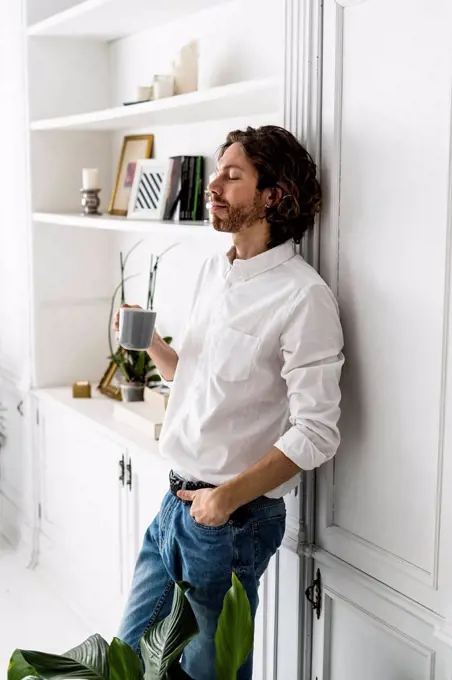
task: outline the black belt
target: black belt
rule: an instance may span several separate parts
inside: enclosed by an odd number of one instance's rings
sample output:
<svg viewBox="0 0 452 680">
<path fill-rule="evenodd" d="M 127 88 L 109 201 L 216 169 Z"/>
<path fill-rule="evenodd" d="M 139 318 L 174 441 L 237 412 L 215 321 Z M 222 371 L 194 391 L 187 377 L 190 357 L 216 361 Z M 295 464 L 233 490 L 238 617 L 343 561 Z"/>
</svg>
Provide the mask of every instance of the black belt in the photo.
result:
<svg viewBox="0 0 452 680">
<path fill-rule="evenodd" d="M 279 503 L 281 499 L 275 499 L 262 496 L 238 508 L 230 517 L 231 521 L 243 522 L 250 518 L 253 511 L 261 507 L 267 507 Z M 193 482 L 185 480 L 173 471 L 170 471 L 169 475 L 170 489 L 171 493 L 177 497 L 177 492 L 182 490 L 193 491 L 209 488 L 216 488 L 215 485 L 203 482 Z M 190 501 L 181 501 L 188 505 L 192 505 Z"/>
</svg>

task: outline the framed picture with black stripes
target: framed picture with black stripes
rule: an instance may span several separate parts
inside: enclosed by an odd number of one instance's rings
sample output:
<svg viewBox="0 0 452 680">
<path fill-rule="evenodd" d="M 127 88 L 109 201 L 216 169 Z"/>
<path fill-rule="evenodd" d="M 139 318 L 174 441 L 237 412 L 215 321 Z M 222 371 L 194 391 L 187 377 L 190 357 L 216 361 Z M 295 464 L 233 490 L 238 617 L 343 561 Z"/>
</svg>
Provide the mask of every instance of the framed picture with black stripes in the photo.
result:
<svg viewBox="0 0 452 680">
<path fill-rule="evenodd" d="M 162 220 L 163 218 L 170 176 L 170 164 L 169 160 L 165 161 L 151 160 L 139 160 L 136 166 L 132 188 L 130 196 L 127 217 L 133 219 L 151 219 Z"/>
<path fill-rule="evenodd" d="M 109 208 L 109 213 L 115 215 L 122 216 L 126 216 L 137 161 L 143 159 L 149 159 L 152 155 L 153 143 L 154 135 L 132 135 L 124 138 L 123 140 L 119 163 L 117 169 L 115 182 L 111 197 Z"/>
</svg>

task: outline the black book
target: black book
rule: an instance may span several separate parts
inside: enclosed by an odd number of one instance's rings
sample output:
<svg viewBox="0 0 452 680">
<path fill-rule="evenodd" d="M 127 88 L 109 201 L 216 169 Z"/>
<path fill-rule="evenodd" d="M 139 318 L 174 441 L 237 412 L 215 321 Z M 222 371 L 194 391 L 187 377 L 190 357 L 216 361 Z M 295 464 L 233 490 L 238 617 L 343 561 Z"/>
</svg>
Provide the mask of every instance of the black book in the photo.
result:
<svg viewBox="0 0 452 680">
<path fill-rule="evenodd" d="M 180 199 L 182 162 L 183 158 L 182 156 L 178 156 L 170 158 L 170 179 L 163 220 L 169 220 L 173 218 L 175 212 Z"/>
<path fill-rule="evenodd" d="M 189 194 L 189 185 L 190 163 L 191 156 L 183 156 L 182 165 L 181 175 L 180 196 L 180 208 L 179 219 L 182 221 L 190 219 Z"/>
<path fill-rule="evenodd" d="M 202 221 L 204 214 L 204 158 L 203 156 L 196 157 L 195 176 L 194 198 L 193 203 L 193 220 L 198 221 Z"/>
</svg>

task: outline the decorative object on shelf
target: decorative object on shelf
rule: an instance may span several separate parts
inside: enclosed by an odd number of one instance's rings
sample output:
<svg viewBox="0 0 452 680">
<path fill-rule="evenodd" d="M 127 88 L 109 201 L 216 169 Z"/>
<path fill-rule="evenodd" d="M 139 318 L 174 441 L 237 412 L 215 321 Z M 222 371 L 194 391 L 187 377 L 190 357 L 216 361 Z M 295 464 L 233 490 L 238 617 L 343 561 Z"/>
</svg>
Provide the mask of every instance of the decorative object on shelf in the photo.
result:
<svg viewBox="0 0 452 680">
<path fill-rule="evenodd" d="M 144 385 L 140 383 L 128 382 L 123 382 L 120 386 L 122 401 L 127 402 L 140 402 L 144 401 Z"/>
<path fill-rule="evenodd" d="M 144 675 L 142 661 L 136 652 L 116 637 L 110 645 L 98 634 L 93 635 L 65 655 L 51 655 L 38 651 L 15 649 L 9 662 L 8 677 L 12 680 L 24 680 L 36 676 L 42 680 L 51 680 L 56 677 L 69 677 L 68 667 L 72 676 L 83 680 L 94 677 L 98 680 L 107 680 L 112 677 L 128 677 L 137 680 L 159 680 L 166 678 L 190 679 L 179 664 L 184 648 L 199 633 L 199 627 L 186 593 L 190 591 L 190 584 L 180 582 L 175 584 L 171 611 L 166 618 L 153 624 L 140 640 L 141 657 L 146 670 Z M 235 572 L 231 572 L 231 586 L 225 596 L 215 635 L 215 668 L 217 680 L 234 679 L 249 655 L 253 646 L 253 625 L 250 603 L 245 589 Z"/>
<path fill-rule="evenodd" d="M 87 190 L 96 190 L 100 189 L 99 169 L 95 168 L 83 168 L 82 171 L 82 189 Z"/>
<path fill-rule="evenodd" d="M 98 387 L 102 393 L 115 399 L 127 401 L 144 400 L 144 387 L 154 385 L 160 382 L 161 378 L 146 351 L 124 349 L 121 345 L 115 352 L 113 348 L 111 331 L 117 293 L 121 290 L 121 305 L 125 303 L 125 282 L 136 275 L 124 276 L 127 262 L 131 254 L 143 241 L 139 241 L 124 255 L 120 252 L 120 263 L 121 279 L 112 296 L 108 328 L 108 339 L 110 351 L 110 364 Z M 147 310 L 153 311 L 156 283 L 159 263 L 163 256 L 178 244 L 171 245 L 157 257 L 151 256 L 149 277 L 148 281 Z M 112 382 L 120 372 L 122 380 L 114 386 Z M 172 337 L 165 337 L 164 339 L 169 345 L 172 341 Z M 130 385 L 138 389 L 131 389 Z"/>
<path fill-rule="evenodd" d="M 198 42 L 195 40 L 183 46 L 172 64 L 172 70 L 174 78 L 174 90 L 175 94 L 182 94 L 192 92 L 198 90 Z"/>
<path fill-rule="evenodd" d="M 100 189 L 80 189 L 81 197 L 81 203 L 83 210 L 82 215 L 87 216 L 99 216 L 102 214 L 99 210 L 100 204 L 100 200 L 99 195 Z"/>
<path fill-rule="evenodd" d="M 127 217 L 133 219 L 153 219 L 160 220 L 163 218 L 170 177 L 170 165 L 168 161 L 146 160 L 137 161 L 133 184 L 131 191 L 129 200 Z"/>
<path fill-rule="evenodd" d="M 6 432 L 6 420 L 3 414 L 6 412 L 6 408 L 4 408 L 0 403 L 0 452 L 3 447 L 5 447 L 7 439 Z"/>
<path fill-rule="evenodd" d="M 81 197 L 81 203 L 83 210 L 82 214 L 86 216 L 101 215 L 99 211 L 100 203 L 99 193 L 100 189 L 99 170 L 96 168 L 84 168 L 82 171 L 82 188 L 80 189 Z"/>
<path fill-rule="evenodd" d="M 163 220 L 169 220 L 176 216 L 182 221 L 199 221 L 203 219 L 204 209 L 203 197 L 204 193 L 204 156 L 176 156 L 170 158 L 169 175 L 169 184 L 167 192 L 163 215 Z"/>
<path fill-rule="evenodd" d="M 148 86 L 139 86 L 137 89 L 137 96 L 136 100 L 127 102 L 123 102 L 123 106 L 128 106 L 132 105 L 146 102 L 152 100 L 153 96 L 153 86 L 152 85 Z"/>
<path fill-rule="evenodd" d="M 152 90 L 153 90 L 153 99 L 156 100 L 165 98 L 170 97 L 174 95 L 174 76 L 170 74 L 164 74 L 160 75 L 154 75 Z"/>
<path fill-rule="evenodd" d="M 109 207 L 109 213 L 115 215 L 126 216 L 129 202 L 130 194 L 133 183 L 136 165 L 138 160 L 150 158 L 152 152 L 154 135 L 132 135 L 124 138 L 114 186 Z"/>
<path fill-rule="evenodd" d="M 115 400 L 121 400 L 120 382 L 115 379 L 119 372 L 119 368 L 116 361 L 111 360 L 107 369 L 101 379 L 97 388 L 100 393 Z M 119 347 L 118 352 L 122 350 Z"/>
<path fill-rule="evenodd" d="M 161 378 L 151 358 L 145 350 L 126 350 L 120 347 L 120 350 L 111 356 L 112 361 L 114 362 L 121 373 L 123 379 L 120 384 L 120 392 L 124 401 L 144 401 L 144 388 L 159 383 Z M 172 342 L 172 337 L 165 337 L 164 340 L 168 345 Z"/>
<path fill-rule="evenodd" d="M 73 398 L 91 398 L 92 394 L 91 393 L 91 385 L 89 381 L 79 381 L 74 383 L 72 387 L 72 394 Z"/>
<path fill-rule="evenodd" d="M 137 89 L 137 100 L 140 101 L 148 101 L 152 99 L 153 95 L 153 86 L 151 85 L 149 86 L 139 86 Z"/>
</svg>

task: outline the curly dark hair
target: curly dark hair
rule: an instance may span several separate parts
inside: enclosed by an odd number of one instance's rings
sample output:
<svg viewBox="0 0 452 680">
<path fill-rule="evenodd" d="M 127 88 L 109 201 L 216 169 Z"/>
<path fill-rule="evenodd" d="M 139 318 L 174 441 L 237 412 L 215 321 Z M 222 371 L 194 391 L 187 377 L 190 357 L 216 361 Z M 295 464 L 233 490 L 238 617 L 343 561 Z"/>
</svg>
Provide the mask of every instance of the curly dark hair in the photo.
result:
<svg viewBox="0 0 452 680">
<path fill-rule="evenodd" d="M 316 165 L 310 155 L 291 132 L 277 126 L 269 125 L 256 128 L 249 127 L 245 130 L 237 130 L 229 132 L 226 142 L 220 147 L 219 154 L 220 159 L 228 147 L 237 142 L 241 144 L 247 156 L 252 162 L 258 173 L 258 182 L 257 189 L 261 191 L 267 188 L 278 187 L 282 190 L 282 198 L 278 203 L 266 209 L 265 217 L 270 226 L 269 249 L 281 244 L 292 238 L 298 245 L 306 232 L 313 226 L 316 213 L 320 211 L 321 203 L 321 189 L 316 177 Z"/>
</svg>

